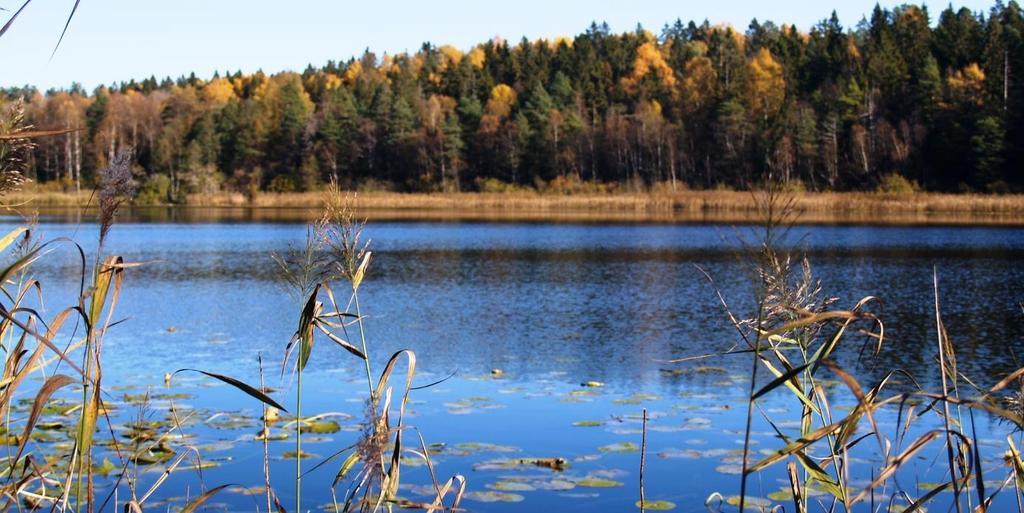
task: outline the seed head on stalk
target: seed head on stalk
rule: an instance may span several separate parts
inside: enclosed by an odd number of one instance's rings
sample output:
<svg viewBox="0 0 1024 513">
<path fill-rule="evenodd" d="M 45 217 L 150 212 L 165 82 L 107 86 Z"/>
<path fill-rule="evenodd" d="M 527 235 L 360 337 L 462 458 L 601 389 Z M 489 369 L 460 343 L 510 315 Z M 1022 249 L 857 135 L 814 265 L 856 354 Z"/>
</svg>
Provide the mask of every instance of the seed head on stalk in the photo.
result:
<svg viewBox="0 0 1024 513">
<path fill-rule="evenodd" d="M 364 277 L 370 241 L 361 239 L 366 223 L 365 219 L 358 219 L 355 215 L 356 196 L 351 194 L 342 194 L 336 183 L 332 183 L 324 197 L 324 212 L 320 221 L 323 226 L 323 243 L 330 255 L 329 257 L 334 267 L 333 271 L 336 276 L 347 279 L 356 289 Z"/>
<path fill-rule="evenodd" d="M 27 165 L 26 156 L 33 149 L 34 145 L 28 137 L 20 137 L 30 130 L 31 126 L 25 124 L 24 117 L 24 103 L 19 100 L 5 107 L 0 114 L 0 144 L 0 196 L 20 189 L 23 184 L 29 180 L 23 175 Z"/>
<path fill-rule="evenodd" d="M 99 186 L 98 197 L 100 224 L 100 231 L 99 244 L 101 248 L 107 234 L 112 226 L 120 207 L 134 196 L 135 186 L 131 170 L 131 164 L 134 152 L 131 147 L 118 152 L 107 167 L 101 170 L 99 174 Z"/>
</svg>

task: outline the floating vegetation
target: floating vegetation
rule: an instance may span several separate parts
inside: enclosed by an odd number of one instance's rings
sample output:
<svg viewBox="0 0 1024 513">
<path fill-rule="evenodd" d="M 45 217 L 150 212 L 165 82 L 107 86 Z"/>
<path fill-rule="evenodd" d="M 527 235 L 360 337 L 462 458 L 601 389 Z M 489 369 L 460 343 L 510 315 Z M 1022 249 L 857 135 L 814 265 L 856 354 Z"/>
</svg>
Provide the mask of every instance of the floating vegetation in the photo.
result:
<svg viewBox="0 0 1024 513">
<path fill-rule="evenodd" d="M 448 410 L 448 414 L 459 415 L 464 415 L 474 413 L 480 410 L 495 409 L 504 407 L 502 405 L 495 403 L 488 397 L 478 396 L 473 396 L 458 401 L 443 403 Z"/>
<path fill-rule="evenodd" d="M 277 431 L 273 431 L 269 429 L 262 429 L 254 435 L 254 440 L 282 441 L 290 439 L 290 432 L 282 430 Z"/>
<path fill-rule="evenodd" d="M 756 511 L 768 511 L 771 507 L 771 501 L 764 498 L 746 496 L 743 502 L 745 509 Z M 738 495 L 726 498 L 726 503 L 733 506 L 739 506 L 741 501 L 741 497 Z"/>
<path fill-rule="evenodd" d="M 453 456 L 468 456 L 473 454 L 489 452 L 500 453 L 509 453 L 520 452 L 520 448 L 512 446 L 499 445 L 490 443 L 470 442 L 459 443 L 449 447 L 442 445 L 435 448 L 434 454 L 443 454 Z"/>
<path fill-rule="evenodd" d="M 686 459 L 698 459 L 703 457 L 699 450 L 687 449 L 667 449 L 656 453 L 659 457 L 667 459 L 677 458 Z"/>
<path fill-rule="evenodd" d="M 281 454 L 281 459 L 294 459 L 297 457 L 304 459 L 318 458 L 319 456 L 315 454 L 309 453 L 305 451 L 295 452 L 297 451 L 286 451 Z"/>
<path fill-rule="evenodd" d="M 615 488 L 624 486 L 624 483 L 615 480 L 597 477 L 586 477 L 576 481 L 576 485 L 580 487 L 593 488 Z"/>
<path fill-rule="evenodd" d="M 463 497 L 468 500 L 490 503 L 499 502 L 517 503 L 523 501 L 524 497 L 521 495 L 513 493 L 492 491 L 471 491 L 465 493 Z"/>
<path fill-rule="evenodd" d="M 661 397 L 657 395 L 646 393 L 637 393 L 628 397 L 612 400 L 613 404 L 622 405 L 638 405 L 644 402 L 661 400 Z"/>
<path fill-rule="evenodd" d="M 146 465 L 160 463 L 168 461 L 174 457 L 175 451 L 164 443 L 159 444 L 149 447 L 132 455 L 131 460 L 138 464 Z"/>
<path fill-rule="evenodd" d="M 713 366 L 701 366 L 693 369 L 694 374 L 704 374 L 702 375 L 711 374 L 725 374 L 728 372 L 725 368 Z"/>
<path fill-rule="evenodd" d="M 104 458 L 101 464 L 94 466 L 93 471 L 99 475 L 106 476 L 115 471 L 121 467 L 115 465 L 111 462 L 109 458 Z"/>
<path fill-rule="evenodd" d="M 512 481 L 500 481 L 486 485 L 488 488 L 499 491 L 514 492 L 533 491 L 537 488 L 528 483 Z"/>
<path fill-rule="evenodd" d="M 634 453 L 640 451 L 640 447 L 634 443 L 630 442 L 623 442 L 612 444 L 599 447 L 598 450 L 603 453 Z"/>
<path fill-rule="evenodd" d="M 160 401 L 182 400 L 186 400 L 194 398 L 194 394 L 182 393 L 177 393 L 171 394 L 167 393 L 149 394 L 142 393 L 144 394 L 123 394 L 123 402 L 134 404 L 139 404 L 147 402 Z"/>
<path fill-rule="evenodd" d="M 423 458 L 417 457 L 408 457 L 404 456 L 400 458 L 400 462 L 402 466 L 413 467 L 421 467 L 427 465 Z M 307 443 L 310 441 L 306 438 L 303 442 Z"/>
<path fill-rule="evenodd" d="M 498 459 L 482 462 L 473 466 L 474 470 L 505 470 L 515 468 L 521 466 L 533 466 L 551 469 L 557 471 L 564 471 L 568 466 L 568 462 L 562 458 L 510 458 L 508 459 Z"/>
<path fill-rule="evenodd" d="M 586 389 L 581 390 L 572 390 L 568 392 L 569 396 L 574 398 L 591 397 L 597 397 L 603 395 L 602 391 Z"/>
<path fill-rule="evenodd" d="M 531 485 L 539 490 L 556 491 L 564 491 L 573 489 L 577 486 L 574 482 L 562 479 L 554 479 L 546 481 L 531 481 Z"/>
<path fill-rule="evenodd" d="M 181 466 L 176 467 L 174 471 L 177 472 L 201 470 L 219 467 L 220 463 L 215 461 L 207 460 L 203 460 L 202 462 L 194 464 Z M 154 468 L 150 471 L 155 473 L 164 471 L 161 468 Z"/>
<path fill-rule="evenodd" d="M 643 501 L 643 508 L 647 510 L 656 511 L 666 511 L 671 510 L 676 508 L 676 504 L 672 502 L 663 500 L 657 500 L 653 501 Z M 640 500 L 635 502 L 636 507 L 641 508 L 641 504 Z"/>
<path fill-rule="evenodd" d="M 300 431 L 303 433 L 329 434 L 336 433 L 342 428 L 336 421 L 330 420 L 328 421 L 323 421 L 305 422 L 300 425 Z"/>
<path fill-rule="evenodd" d="M 683 423 L 682 428 L 685 430 L 706 430 L 711 429 L 712 425 L 712 420 L 704 417 L 694 417 L 688 419 Z"/>
<path fill-rule="evenodd" d="M 215 429 L 231 430 L 248 429 L 255 428 L 258 424 L 256 420 L 250 417 L 235 413 L 218 413 L 206 419 L 205 423 L 209 426 Z"/>
<path fill-rule="evenodd" d="M 679 425 L 657 425 L 648 427 L 648 431 L 652 432 L 669 433 L 673 433 L 685 431 L 689 429 L 685 426 Z"/>
<path fill-rule="evenodd" d="M 265 494 L 267 490 L 266 486 L 252 486 L 248 487 L 242 486 L 232 486 L 226 489 L 226 491 L 233 493 L 250 496 L 255 496 Z"/>
</svg>

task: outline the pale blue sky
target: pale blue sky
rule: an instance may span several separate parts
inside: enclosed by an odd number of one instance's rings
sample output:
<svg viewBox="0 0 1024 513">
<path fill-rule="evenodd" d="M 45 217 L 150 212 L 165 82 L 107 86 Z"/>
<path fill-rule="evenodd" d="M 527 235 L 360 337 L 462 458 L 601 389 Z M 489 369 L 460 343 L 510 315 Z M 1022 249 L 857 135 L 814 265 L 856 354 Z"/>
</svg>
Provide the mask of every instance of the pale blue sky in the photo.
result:
<svg viewBox="0 0 1024 513">
<path fill-rule="evenodd" d="M 83 0 L 60 49 L 51 61 L 50 54 L 74 0 L 34 0 L 0 41 L 0 86 L 32 84 L 42 88 L 65 87 L 75 80 L 90 89 L 100 84 L 135 78 L 177 76 L 194 71 L 203 78 L 218 70 L 266 71 L 301 70 L 309 63 L 320 66 L 329 59 L 344 60 L 368 47 L 379 54 L 417 50 L 423 41 L 466 48 L 498 35 L 510 40 L 578 34 L 593 21 L 607 21 L 615 32 L 631 30 L 639 23 L 655 32 L 675 18 L 727 22 L 744 30 L 752 18 L 795 24 L 805 30 L 835 9 L 845 27 L 854 25 L 873 8 L 876 0 L 848 0 L 832 3 L 810 0 L 631 0 L 520 0 L 506 1 L 426 0 L 411 2 L 300 0 L 270 2 L 263 0 Z M 22 0 L 0 0 L 0 20 L 4 21 Z M 962 4 L 976 11 L 989 9 L 995 0 L 966 0 Z M 933 19 L 947 3 L 931 4 Z M 903 2 L 883 1 L 883 7 Z"/>
</svg>

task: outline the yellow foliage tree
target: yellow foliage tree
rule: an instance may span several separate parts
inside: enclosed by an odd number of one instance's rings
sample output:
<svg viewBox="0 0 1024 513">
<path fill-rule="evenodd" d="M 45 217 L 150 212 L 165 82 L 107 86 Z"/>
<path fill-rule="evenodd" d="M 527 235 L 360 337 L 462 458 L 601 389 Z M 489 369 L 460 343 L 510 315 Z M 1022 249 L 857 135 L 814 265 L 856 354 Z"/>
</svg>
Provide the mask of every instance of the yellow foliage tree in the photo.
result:
<svg viewBox="0 0 1024 513">
<path fill-rule="evenodd" d="M 324 79 L 323 86 L 324 90 L 329 91 L 336 89 L 342 85 L 342 81 L 337 75 L 328 73 L 326 74 Z"/>
<path fill-rule="evenodd" d="M 767 48 L 760 48 L 748 65 L 747 87 L 748 103 L 753 109 L 760 112 L 765 120 L 777 113 L 781 107 L 785 96 L 785 82 L 782 66 L 775 59 Z"/>
<path fill-rule="evenodd" d="M 963 104 L 972 104 L 980 106 L 983 102 L 986 76 L 983 69 L 976 63 L 971 63 L 962 69 L 951 72 L 946 80 L 950 95 L 954 101 Z"/>
<path fill-rule="evenodd" d="M 509 116 L 511 110 L 517 99 L 517 95 L 514 89 L 505 84 L 497 84 L 491 91 L 490 97 L 486 105 L 486 113 L 501 118 Z"/>
<path fill-rule="evenodd" d="M 354 61 L 346 68 L 342 76 L 343 81 L 348 84 L 352 84 L 356 82 L 361 75 L 363 70 L 361 62 L 357 61 Z"/>
<path fill-rule="evenodd" d="M 647 42 L 637 48 L 637 54 L 632 73 L 623 79 L 623 84 L 627 90 L 634 92 L 644 78 L 653 73 L 659 80 L 662 85 L 668 88 L 676 87 L 676 79 L 672 69 L 667 63 L 655 43 Z"/>
<path fill-rule="evenodd" d="M 699 56 L 690 59 L 686 62 L 680 89 L 683 108 L 688 112 L 695 112 L 704 108 L 715 94 L 718 77 L 711 60 L 703 56 Z"/>
<path fill-rule="evenodd" d="M 477 69 L 482 69 L 486 61 L 486 55 L 483 49 L 479 47 L 474 47 L 468 55 L 469 60 L 471 65 Z"/>
<path fill-rule="evenodd" d="M 572 48 L 574 41 L 573 39 L 565 36 L 557 36 L 548 42 L 548 47 L 554 50 L 559 48 L 563 44 L 568 48 Z"/>
<path fill-rule="evenodd" d="M 207 102 L 214 105 L 221 106 L 226 104 L 236 96 L 234 86 L 229 80 L 222 78 L 217 78 L 204 86 L 202 90 L 202 98 Z"/>
<path fill-rule="evenodd" d="M 449 45 L 445 45 L 438 48 L 438 52 L 442 58 L 438 67 L 438 71 L 442 72 L 450 68 L 458 65 L 463 56 L 463 52 L 454 46 Z"/>
</svg>

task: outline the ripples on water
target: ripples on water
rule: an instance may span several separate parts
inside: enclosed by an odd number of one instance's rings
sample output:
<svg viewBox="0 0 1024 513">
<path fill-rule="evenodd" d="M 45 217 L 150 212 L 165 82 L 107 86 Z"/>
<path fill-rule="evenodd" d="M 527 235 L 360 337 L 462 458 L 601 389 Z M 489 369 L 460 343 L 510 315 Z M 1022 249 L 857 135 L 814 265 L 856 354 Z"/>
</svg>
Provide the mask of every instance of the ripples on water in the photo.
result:
<svg viewBox="0 0 1024 513">
<path fill-rule="evenodd" d="M 416 421 L 428 439 L 450 443 L 475 442 L 514 446 L 524 455 L 576 458 L 599 453 L 598 446 L 637 439 L 635 414 L 644 406 L 657 413 L 651 438 L 652 459 L 648 481 L 648 498 L 672 500 L 694 511 L 711 490 L 734 491 L 738 476 L 714 472 L 722 457 L 695 456 L 692 450 L 735 449 L 742 430 L 743 381 L 747 358 L 715 359 L 715 372 L 675 374 L 663 360 L 729 349 L 736 337 L 714 294 L 717 286 L 739 314 L 753 308 L 750 274 L 738 237 L 753 239 L 751 229 L 714 225 L 618 225 L 374 222 L 365 230 L 376 256 L 361 295 L 373 354 L 380 359 L 403 347 L 417 351 L 423 383 L 455 371 L 457 378 L 417 394 Z M 130 319 L 107 336 L 106 383 L 160 383 L 164 372 L 182 367 L 206 368 L 254 380 L 257 353 L 276 364 L 296 322 L 296 301 L 279 285 L 270 255 L 299 248 L 306 230 L 299 224 L 118 224 L 109 238 L 108 250 L 145 266 L 129 271 L 118 314 Z M 938 269 L 944 320 L 958 349 L 961 371 L 983 384 L 1019 367 L 1012 356 L 1023 354 L 1024 228 L 799 226 L 790 235 L 790 244 L 806 253 L 827 294 L 840 297 L 839 306 L 851 306 L 864 295 L 882 298 L 888 343 L 877 358 L 863 359 L 852 345 L 839 358 L 866 382 L 892 368 L 905 368 L 926 384 L 935 380 L 932 272 Z M 475 510 L 535 509 L 628 511 L 635 499 L 636 455 L 612 453 L 576 464 L 567 476 L 600 475 L 628 483 L 622 490 L 522 491 L 526 504 L 468 503 Z M 359 362 L 322 343 L 315 348 L 310 370 L 312 411 L 345 411 L 359 418 Z M 73 252 L 64 249 L 36 265 L 50 309 L 68 303 L 77 276 Z M 475 448 L 466 454 L 438 455 L 441 473 L 468 472 L 472 489 L 483 490 L 503 472 L 472 471 L 474 464 L 504 455 Z M 245 450 L 225 450 L 223 466 L 210 472 L 214 478 L 242 471 L 251 486 L 263 481 L 253 466 L 255 445 Z M 44 223 L 38 228 L 48 237 L 70 235 L 92 252 L 93 226 Z M 198 389 L 195 404 L 214 410 L 223 407 L 225 396 L 253 412 L 256 408 L 224 388 Z M 351 442 L 356 433 L 341 432 L 311 451 L 326 455 Z M 703 482 L 683 484 L 677 479 L 686 468 L 703 468 Z M 602 381 L 608 385 L 593 396 L 576 394 L 582 381 Z M 310 505 L 327 502 L 326 489 L 310 492 Z M 596 428 L 573 427 L 573 422 L 596 419 L 608 423 Z M 1006 428 L 986 423 L 982 433 L 996 438 Z M 754 438 L 766 448 L 780 444 L 765 432 Z M 282 479 L 290 471 L 282 461 L 274 467 Z M 489 377 L 495 367 L 505 371 L 500 380 Z M 706 281 L 698 266 L 715 278 L 714 287 Z M 211 433 L 230 440 L 244 433 Z M 333 470 L 325 469 L 319 479 L 329 481 Z M 279 367 L 269 372 L 276 383 Z M 763 492 L 779 489 L 773 482 Z"/>
</svg>

